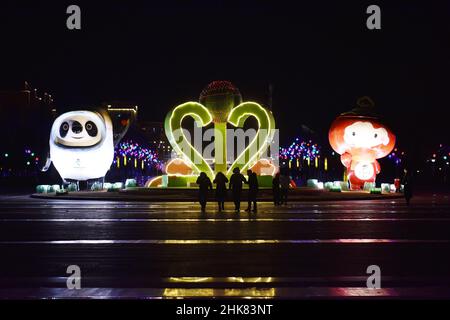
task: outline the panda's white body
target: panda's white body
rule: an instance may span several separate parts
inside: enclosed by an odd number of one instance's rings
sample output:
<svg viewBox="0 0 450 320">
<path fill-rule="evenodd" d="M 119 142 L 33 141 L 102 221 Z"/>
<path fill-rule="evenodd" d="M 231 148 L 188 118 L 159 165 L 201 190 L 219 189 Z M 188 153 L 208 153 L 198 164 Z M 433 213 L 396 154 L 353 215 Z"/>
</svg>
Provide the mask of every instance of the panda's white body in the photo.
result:
<svg viewBox="0 0 450 320">
<path fill-rule="evenodd" d="M 72 111 L 63 114 L 56 119 L 52 126 L 50 137 L 50 158 L 63 180 L 73 180 L 82 181 L 104 177 L 111 166 L 114 156 L 113 128 L 111 120 L 108 114 L 88 111 Z M 84 129 L 88 122 L 97 129 L 97 133 L 94 137 Z M 72 132 L 74 123 L 76 123 L 79 132 Z M 63 127 L 69 129 L 64 132 Z"/>
</svg>

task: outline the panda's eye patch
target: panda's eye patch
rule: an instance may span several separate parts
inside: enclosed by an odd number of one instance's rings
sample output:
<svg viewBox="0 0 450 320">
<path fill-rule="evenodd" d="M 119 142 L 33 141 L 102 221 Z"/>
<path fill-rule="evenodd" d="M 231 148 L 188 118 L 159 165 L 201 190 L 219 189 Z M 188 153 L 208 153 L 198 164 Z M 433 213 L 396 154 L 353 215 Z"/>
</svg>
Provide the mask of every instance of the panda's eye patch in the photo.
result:
<svg viewBox="0 0 450 320">
<path fill-rule="evenodd" d="M 97 136 L 98 130 L 96 126 L 92 121 L 88 121 L 87 123 L 86 121 L 85 127 L 88 134 L 92 137 L 93 137 Z"/>
<path fill-rule="evenodd" d="M 69 131 L 69 124 L 67 122 L 63 122 L 60 127 L 59 132 L 61 137 L 65 137 L 66 136 L 68 131 Z"/>
</svg>

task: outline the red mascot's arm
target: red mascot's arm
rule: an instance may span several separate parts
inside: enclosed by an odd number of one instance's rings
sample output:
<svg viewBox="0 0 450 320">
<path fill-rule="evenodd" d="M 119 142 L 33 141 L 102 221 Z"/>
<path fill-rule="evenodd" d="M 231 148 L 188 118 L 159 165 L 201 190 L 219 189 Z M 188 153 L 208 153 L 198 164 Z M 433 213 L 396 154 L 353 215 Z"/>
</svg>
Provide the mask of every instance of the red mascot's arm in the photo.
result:
<svg viewBox="0 0 450 320">
<path fill-rule="evenodd" d="M 376 174 L 379 174 L 381 170 L 381 168 L 379 162 L 376 160 L 375 159 L 374 166 Z"/>
<path fill-rule="evenodd" d="M 341 161 L 344 166 L 348 168 L 348 166 L 349 168 L 352 160 L 352 157 L 350 153 L 346 152 L 341 155 Z"/>
</svg>

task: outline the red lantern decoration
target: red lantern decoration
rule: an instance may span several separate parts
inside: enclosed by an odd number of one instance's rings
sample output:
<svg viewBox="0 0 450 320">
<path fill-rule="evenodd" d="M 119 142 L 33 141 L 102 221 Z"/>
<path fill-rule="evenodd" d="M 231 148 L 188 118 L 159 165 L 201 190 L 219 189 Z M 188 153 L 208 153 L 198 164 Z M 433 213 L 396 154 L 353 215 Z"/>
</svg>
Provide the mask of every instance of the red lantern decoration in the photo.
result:
<svg viewBox="0 0 450 320">
<path fill-rule="evenodd" d="M 396 139 L 391 130 L 379 120 L 367 106 L 363 107 L 361 99 L 358 102 L 360 108 L 355 109 L 350 112 L 342 114 L 335 119 L 331 125 L 329 132 L 329 141 L 333 149 L 341 155 L 341 162 L 347 169 L 347 176 L 349 180 L 351 190 L 361 190 L 364 186 L 365 182 L 375 182 L 376 176 L 380 171 L 380 165 L 376 159 L 382 158 L 388 155 L 394 148 Z"/>
</svg>

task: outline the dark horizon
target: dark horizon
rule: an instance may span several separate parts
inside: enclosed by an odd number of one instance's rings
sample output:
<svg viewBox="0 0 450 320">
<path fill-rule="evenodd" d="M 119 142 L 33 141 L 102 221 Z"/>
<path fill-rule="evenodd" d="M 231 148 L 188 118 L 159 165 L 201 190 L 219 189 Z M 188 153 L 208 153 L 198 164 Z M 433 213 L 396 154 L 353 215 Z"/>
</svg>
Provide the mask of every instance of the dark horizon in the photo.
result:
<svg viewBox="0 0 450 320">
<path fill-rule="evenodd" d="M 67 3 L 1 3 L 2 60 L 4 64 L 0 78 L 0 90 L 28 80 L 33 87 L 53 94 L 59 112 L 87 106 L 97 106 L 103 102 L 117 100 L 133 102 L 140 106 L 139 119 L 162 121 L 167 111 L 173 106 L 188 100 L 197 100 L 201 90 L 212 80 L 229 80 L 239 88 L 245 100 L 254 100 L 267 106 L 269 83 L 274 85 L 273 110 L 281 135 L 282 144 L 287 144 L 297 136 L 301 125 L 307 125 L 325 143 L 330 122 L 339 114 L 353 108 L 358 97 L 368 95 L 375 101 L 378 111 L 397 134 L 399 146 L 410 152 L 430 152 L 440 143 L 448 144 L 446 109 L 446 79 L 450 69 L 450 45 L 445 41 L 450 35 L 450 25 L 446 24 L 450 13 L 450 4 L 427 6 L 424 1 L 379 3 L 382 11 L 382 30 L 370 31 L 365 27 L 367 3 L 352 4 L 346 3 L 309 4 L 296 6 L 257 1 L 238 2 L 172 1 L 156 5 L 137 0 L 133 5 L 113 2 L 77 3 L 82 9 L 82 31 L 70 31 L 65 28 Z"/>
</svg>

